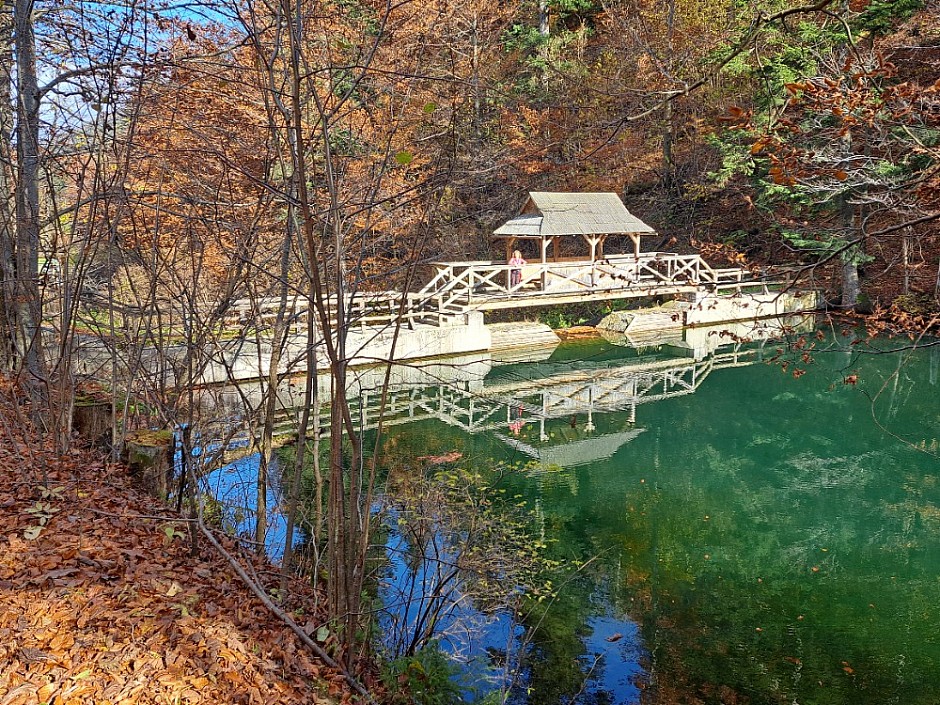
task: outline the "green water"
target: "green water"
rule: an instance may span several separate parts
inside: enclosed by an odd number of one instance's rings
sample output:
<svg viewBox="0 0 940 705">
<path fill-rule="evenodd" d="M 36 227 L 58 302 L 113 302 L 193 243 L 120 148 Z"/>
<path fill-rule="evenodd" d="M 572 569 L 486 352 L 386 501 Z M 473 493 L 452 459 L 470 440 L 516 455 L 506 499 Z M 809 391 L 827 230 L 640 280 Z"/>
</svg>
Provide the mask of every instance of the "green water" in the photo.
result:
<svg viewBox="0 0 940 705">
<path fill-rule="evenodd" d="M 653 387 L 636 407 L 604 412 L 603 392 L 625 382 L 624 365 L 669 359 L 595 342 L 561 348 L 545 363 L 494 368 L 485 384 L 526 390 L 471 435 L 434 418 L 396 429 L 395 447 L 430 453 L 462 452 L 464 461 L 486 467 L 503 460 L 520 468 L 501 481 L 537 511 L 533 530 L 553 540 L 549 551 L 565 560 L 595 560 L 570 581 L 542 619 L 520 699 L 531 703 L 596 702 L 902 703 L 940 703 L 940 482 L 937 445 L 940 438 L 940 347 L 890 352 L 901 344 L 883 340 L 870 347 L 838 334 L 817 342 L 809 363 L 801 359 L 804 350 L 787 348 L 779 361 L 775 343 L 727 365 L 701 366 L 684 394 L 679 371 L 671 394 Z M 557 395 L 588 393 L 591 416 L 582 408 L 540 421 L 532 408 L 559 401 L 532 391 L 530 380 L 554 379 L 585 367 L 592 371 L 591 391 L 554 384 Z M 625 635 L 621 642 L 606 641 L 613 633 Z M 605 387 L 603 369 L 615 380 Z"/>
</svg>

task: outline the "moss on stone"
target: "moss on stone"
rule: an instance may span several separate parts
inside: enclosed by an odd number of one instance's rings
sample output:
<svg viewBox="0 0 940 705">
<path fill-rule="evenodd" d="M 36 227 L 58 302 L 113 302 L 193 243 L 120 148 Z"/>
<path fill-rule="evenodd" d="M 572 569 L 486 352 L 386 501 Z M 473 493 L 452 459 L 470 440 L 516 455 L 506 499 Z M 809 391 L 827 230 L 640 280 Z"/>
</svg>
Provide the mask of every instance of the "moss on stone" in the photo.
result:
<svg viewBox="0 0 940 705">
<path fill-rule="evenodd" d="M 162 448 L 168 446 L 172 443 L 174 435 L 172 430 L 166 429 L 159 430 L 143 430 L 133 431 L 127 434 L 126 443 L 138 446 L 150 446 Z"/>
</svg>

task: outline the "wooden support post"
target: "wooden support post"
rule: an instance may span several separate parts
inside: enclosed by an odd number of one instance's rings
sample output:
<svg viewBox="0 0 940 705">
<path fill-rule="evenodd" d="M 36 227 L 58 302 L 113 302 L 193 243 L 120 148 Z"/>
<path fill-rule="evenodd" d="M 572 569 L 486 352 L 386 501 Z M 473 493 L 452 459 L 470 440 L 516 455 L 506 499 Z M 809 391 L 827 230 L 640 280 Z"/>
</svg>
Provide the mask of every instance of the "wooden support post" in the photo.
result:
<svg viewBox="0 0 940 705">
<path fill-rule="evenodd" d="M 513 248 L 516 240 L 516 238 L 512 237 L 506 239 L 506 254 L 504 262 L 508 264 L 508 263 L 512 257 Z M 511 287 L 511 267 L 506 271 L 505 280 L 507 292 Z"/>
</svg>

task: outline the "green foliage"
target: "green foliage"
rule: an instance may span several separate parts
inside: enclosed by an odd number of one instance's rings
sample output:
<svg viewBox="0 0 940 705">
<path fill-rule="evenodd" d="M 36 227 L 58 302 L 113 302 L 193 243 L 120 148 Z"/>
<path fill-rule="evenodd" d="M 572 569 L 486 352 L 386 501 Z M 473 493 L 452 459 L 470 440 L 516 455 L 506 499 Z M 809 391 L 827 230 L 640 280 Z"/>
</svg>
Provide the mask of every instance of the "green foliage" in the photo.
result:
<svg viewBox="0 0 940 705">
<path fill-rule="evenodd" d="M 734 139 L 732 133 L 706 135 L 706 142 L 719 153 L 721 161 L 719 168 L 707 174 L 709 181 L 719 189 L 727 187 L 735 176 L 752 173 L 754 168 L 754 162 L 749 150 L 746 146 L 739 141 Z"/>
<path fill-rule="evenodd" d="M 364 154 L 366 150 L 366 146 L 348 129 L 344 128 L 334 128 L 329 133 L 329 139 L 331 148 L 335 156 L 352 157 Z"/>
<path fill-rule="evenodd" d="M 825 253 L 834 250 L 837 244 L 831 237 L 827 237 L 820 233 L 810 233 L 789 229 L 781 229 L 779 232 L 783 240 L 788 242 L 798 248 L 817 253 Z"/>
<path fill-rule="evenodd" d="M 381 26 L 381 24 L 374 10 L 368 5 L 357 0 L 334 0 L 335 5 L 348 19 L 358 21 L 360 24 L 364 33 L 369 36 L 378 36 Z M 343 37 L 338 37 L 336 41 L 350 45 Z"/>
<path fill-rule="evenodd" d="M 581 26 L 573 30 L 562 27 L 548 36 L 541 35 L 537 28 L 525 25 L 515 24 L 504 35 L 504 45 L 508 51 L 517 52 L 523 56 L 523 64 L 527 70 L 518 73 L 515 80 L 515 90 L 531 100 L 536 100 L 549 97 L 552 86 L 561 76 L 569 80 L 590 75 L 588 68 L 578 57 L 572 57 L 572 48 L 584 45 L 593 32 L 588 26 Z"/>
<path fill-rule="evenodd" d="M 411 152 L 404 150 L 395 154 L 394 158 L 397 164 L 402 166 L 406 166 L 410 164 L 413 160 L 413 156 Z"/>
<path fill-rule="evenodd" d="M 554 330 L 568 328 L 573 325 L 569 314 L 564 307 L 553 307 L 540 313 L 538 317 L 539 321 L 548 326 Z"/>
<path fill-rule="evenodd" d="M 349 95 L 352 100 L 358 105 L 364 105 L 367 92 L 367 83 L 361 79 L 357 84 L 358 76 L 351 70 L 347 68 L 338 68 L 333 71 L 332 76 L 332 91 L 335 96 L 342 97 Z"/>
<path fill-rule="evenodd" d="M 600 11 L 601 6 L 591 0 L 556 0 L 548 4 L 551 12 L 562 20 L 566 19 L 572 15 L 588 16 L 593 15 Z"/>
<path fill-rule="evenodd" d="M 537 27 L 521 24 L 514 24 L 503 34 L 503 43 L 506 50 L 527 53 L 534 51 L 544 44 L 545 38 L 540 33 Z"/>
<path fill-rule="evenodd" d="M 849 39 L 841 23 L 820 24 L 813 22 L 800 22 L 794 29 L 785 24 L 766 27 L 761 37 L 760 61 L 755 62 L 753 53 L 743 52 L 728 62 L 724 69 L 725 75 L 750 81 L 754 89 L 753 98 L 756 105 L 764 109 L 778 107 L 786 100 L 785 85 L 818 73 L 820 58 L 829 54 L 835 47 L 843 44 Z M 710 63 L 724 60 L 733 48 L 733 42 L 716 49 L 709 58 Z"/>
<path fill-rule="evenodd" d="M 390 693 L 390 704 L 395 705 L 454 705 L 464 702 L 456 679 L 459 669 L 441 650 L 437 642 L 432 642 L 411 656 L 403 656 L 385 664 L 383 671 L 383 680 Z"/>
<path fill-rule="evenodd" d="M 852 23 L 857 29 L 878 35 L 888 33 L 901 22 L 912 16 L 915 12 L 923 7 L 923 0 L 872 0 L 859 16 Z"/>
<path fill-rule="evenodd" d="M 890 67 L 879 67 L 859 75 L 849 48 L 850 36 L 842 22 L 806 20 L 794 25 L 783 23 L 767 28 L 759 40 L 759 53 L 739 57 L 728 67 L 756 89 L 754 113 L 738 108 L 730 110 L 733 128 L 711 137 L 710 143 L 720 158 L 720 166 L 708 174 L 714 189 L 726 188 L 736 177 L 747 177 L 753 189 L 751 203 L 786 225 L 777 232 L 784 241 L 809 253 L 824 256 L 845 247 L 853 215 L 859 205 L 868 202 L 905 204 L 893 195 L 904 192 L 920 172 L 931 167 L 932 160 L 927 151 L 916 147 L 934 138 L 921 117 L 905 118 L 905 94 L 890 87 L 893 77 Z M 876 0 L 852 20 L 856 32 L 863 26 L 870 31 L 888 31 L 888 19 L 910 15 L 920 2 L 889 3 Z M 870 259 L 856 248 L 840 253 L 844 262 L 859 264 Z"/>
<path fill-rule="evenodd" d="M 561 75 L 569 79 L 589 76 L 589 71 L 581 57 L 585 44 L 594 33 L 591 20 L 602 8 L 590 0 L 556 0 L 548 4 L 552 25 L 549 34 L 543 35 L 537 26 L 523 22 L 514 23 L 502 35 L 503 44 L 506 51 L 520 54 L 527 71 L 518 72 L 514 80 L 516 90 L 531 99 L 546 98 L 551 90 L 551 86 Z"/>
<path fill-rule="evenodd" d="M 924 147 L 935 147 L 940 145 L 940 130 L 924 127 L 910 127 L 909 131 Z"/>
<path fill-rule="evenodd" d="M 627 307 L 630 302 L 599 303 L 575 305 L 556 306 L 543 309 L 538 313 L 538 321 L 548 326 L 554 330 L 562 329 L 580 325 L 586 325 L 601 318 L 613 310 Z"/>
</svg>

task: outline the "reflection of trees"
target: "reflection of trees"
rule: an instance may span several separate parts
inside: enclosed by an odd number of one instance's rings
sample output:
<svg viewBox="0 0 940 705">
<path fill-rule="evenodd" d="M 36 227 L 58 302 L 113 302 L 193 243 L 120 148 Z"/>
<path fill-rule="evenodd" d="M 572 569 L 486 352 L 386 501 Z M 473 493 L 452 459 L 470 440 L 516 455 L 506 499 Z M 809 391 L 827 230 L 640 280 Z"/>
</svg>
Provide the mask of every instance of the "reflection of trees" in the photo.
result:
<svg viewBox="0 0 940 705">
<path fill-rule="evenodd" d="M 915 637 L 924 627 L 932 635 L 940 587 L 927 576 L 935 574 L 938 548 L 935 534 L 923 526 L 928 497 L 936 498 L 935 484 L 916 469 L 916 455 L 885 445 L 885 437 L 856 421 L 843 428 L 822 427 L 805 402 L 833 406 L 823 418 L 851 418 L 865 399 L 837 388 L 827 397 L 779 395 L 774 413 L 787 420 L 788 433 L 775 433 L 775 422 L 759 415 L 738 414 L 740 427 L 686 459 L 679 455 L 662 463 L 671 470 L 652 488 L 635 489 L 628 494 L 629 520 L 624 532 L 633 542 L 634 570 L 641 575 L 640 587 L 625 583 L 618 598 L 626 607 L 641 594 L 644 632 L 660 681 L 679 682 L 702 697 L 718 697 L 723 686 L 762 702 L 846 702 L 862 689 L 874 698 L 900 697 L 899 702 L 922 702 L 938 689 L 934 680 L 940 653 L 936 639 Z M 646 574 L 652 576 L 653 591 L 647 590 Z M 864 372 L 876 380 L 874 366 Z M 898 469 L 911 467 L 902 478 Z"/>
<path fill-rule="evenodd" d="M 531 632 L 529 646 L 517 691 L 521 702 L 552 704 L 570 702 L 572 698 L 585 690 L 584 656 L 586 652 L 584 639 L 590 632 L 587 624 L 595 608 L 583 595 L 590 592 L 590 584 L 586 584 L 570 585 L 559 592 L 558 597 L 548 604 L 543 603 L 535 606 L 526 614 L 525 623 Z M 527 699 L 521 697 L 521 693 L 526 693 Z"/>
<path fill-rule="evenodd" d="M 651 661 L 651 686 L 643 697 L 650 702 L 720 702 L 736 697 L 761 702 L 926 702 L 939 690 L 940 643 L 934 635 L 938 618 L 940 547 L 938 540 L 940 489 L 930 457 L 896 443 L 872 424 L 868 394 L 896 372 L 888 358 L 853 355 L 848 370 L 844 359 L 820 349 L 802 379 L 764 365 L 715 375 L 693 395 L 645 407 L 642 420 L 648 431 L 622 448 L 614 458 L 565 472 L 544 473 L 517 481 L 523 493 L 540 498 L 547 534 L 558 539 L 554 549 L 575 556 L 599 555 L 603 565 L 579 591 L 601 597 L 608 587 L 616 612 L 638 617 Z M 886 404 L 883 416 L 910 438 L 930 439 L 939 437 L 934 399 L 917 386 L 937 384 L 928 351 L 906 365 L 891 393 L 906 403 Z M 559 637 L 556 645 L 546 640 L 539 655 L 548 663 L 564 662 L 583 637 Z M 574 635 L 587 602 L 583 598 L 554 614 Z M 599 429 L 617 428 L 625 413 L 596 416 Z M 841 382 L 849 371 L 858 373 L 858 386 Z"/>
<path fill-rule="evenodd" d="M 730 458 L 724 503 L 717 502 L 712 488 L 701 488 L 689 477 L 666 486 L 637 489 L 628 496 L 628 524 L 624 531 L 632 567 L 617 596 L 621 606 L 642 616 L 643 634 L 654 665 L 654 684 L 682 684 L 680 690 L 702 697 L 717 697 L 723 687 L 762 702 L 817 701 L 822 681 L 835 702 L 845 702 L 860 686 L 886 697 L 902 688 L 914 698 L 928 691 L 922 674 L 935 673 L 939 654 L 935 644 L 919 649 L 911 638 L 911 628 L 934 623 L 938 589 L 934 581 L 899 573 L 908 560 L 891 555 L 896 546 L 872 542 L 873 526 L 890 533 L 899 531 L 874 496 L 868 501 L 851 487 L 853 507 L 830 504 L 827 512 L 811 513 L 810 522 L 785 499 L 818 491 L 798 481 L 786 483 L 764 501 L 749 504 L 726 495 L 745 492 L 735 486 L 742 466 Z M 697 468 L 715 476 L 722 474 L 721 467 L 704 465 Z M 905 662 L 903 681 L 898 682 L 896 664 Z M 713 448 L 697 456 L 707 462 Z M 776 513 L 766 516 L 767 508 L 777 506 Z M 899 580 L 881 580 L 894 572 Z M 892 605 L 908 606 L 896 613 Z"/>
<path fill-rule="evenodd" d="M 395 575 L 386 585 L 385 598 L 389 619 L 383 633 L 383 641 L 395 657 L 413 655 L 433 641 L 451 638 L 459 642 L 461 632 L 469 631 L 467 621 L 480 616 L 476 609 L 490 614 L 503 610 L 513 610 L 522 594 L 531 588 L 541 566 L 537 550 L 527 528 L 527 516 L 520 507 L 501 501 L 481 475 L 456 470 L 439 472 L 396 472 L 391 476 L 385 501 L 393 531 L 388 546 Z"/>
</svg>

